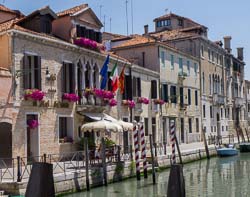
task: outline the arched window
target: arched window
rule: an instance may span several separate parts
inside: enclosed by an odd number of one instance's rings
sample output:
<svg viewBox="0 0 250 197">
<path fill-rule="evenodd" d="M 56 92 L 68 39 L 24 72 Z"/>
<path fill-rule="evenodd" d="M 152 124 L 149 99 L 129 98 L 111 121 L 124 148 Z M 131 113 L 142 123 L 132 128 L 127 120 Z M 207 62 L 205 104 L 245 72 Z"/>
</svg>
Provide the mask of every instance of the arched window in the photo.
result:
<svg viewBox="0 0 250 197">
<path fill-rule="evenodd" d="M 202 76 L 202 87 L 203 91 L 202 89 L 203 93 L 205 93 L 205 76 L 203 71 Z"/>
<path fill-rule="evenodd" d="M 99 88 L 99 69 L 97 65 L 95 63 L 93 74 L 93 87 L 95 88 Z"/>
<path fill-rule="evenodd" d="M 85 88 L 90 88 L 90 80 L 91 68 L 89 62 L 87 62 L 85 69 Z"/>
</svg>

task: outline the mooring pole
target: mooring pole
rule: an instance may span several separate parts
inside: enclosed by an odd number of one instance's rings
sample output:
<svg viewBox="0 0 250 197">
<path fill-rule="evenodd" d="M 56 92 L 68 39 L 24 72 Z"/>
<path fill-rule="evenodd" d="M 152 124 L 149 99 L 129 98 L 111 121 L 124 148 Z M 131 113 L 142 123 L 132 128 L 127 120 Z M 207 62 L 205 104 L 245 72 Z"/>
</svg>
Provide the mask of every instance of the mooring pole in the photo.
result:
<svg viewBox="0 0 250 197">
<path fill-rule="evenodd" d="M 176 160 L 175 149 L 175 124 L 174 120 L 171 120 L 170 124 L 171 132 L 170 130 L 171 134 L 171 139 L 172 153 L 171 157 L 172 161 L 172 164 L 176 164 Z"/>
<path fill-rule="evenodd" d="M 139 155 L 139 151 L 138 136 L 137 123 L 136 121 L 132 122 L 134 123 L 133 131 L 134 139 L 134 144 L 135 154 L 136 168 L 136 172 L 137 180 L 140 180 L 140 166 Z"/>
<path fill-rule="evenodd" d="M 86 186 L 88 192 L 90 190 L 89 179 L 89 158 L 88 143 L 88 138 L 84 138 L 84 143 L 85 157 L 86 172 Z"/>
<path fill-rule="evenodd" d="M 205 149 L 206 153 L 207 159 L 210 159 L 210 156 L 207 142 L 204 128 L 202 128 L 202 134 L 203 136 Z"/>
<path fill-rule="evenodd" d="M 141 140 L 141 153 L 142 157 L 141 157 L 143 161 L 144 177 L 144 178 L 148 178 L 147 173 L 147 165 L 146 152 L 146 148 L 145 139 L 144 130 L 143 123 L 142 121 L 140 126 Z"/>
<path fill-rule="evenodd" d="M 107 173 L 106 158 L 106 148 L 104 138 L 102 138 L 102 161 L 103 171 L 104 185 L 107 186 Z"/>
<path fill-rule="evenodd" d="M 149 135 L 150 139 L 150 143 L 151 157 L 152 166 L 152 170 L 153 184 L 156 184 L 155 171 L 155 163 L 153 149 L 152 134 Z"/>
<path fill-rule="evenodd" d="M 183 165 L 181 153 L 178 142 L 176 135 L 175 136 L 175 140 L 178 153 L 181 166 L 182 165 Z"/>
</svg>

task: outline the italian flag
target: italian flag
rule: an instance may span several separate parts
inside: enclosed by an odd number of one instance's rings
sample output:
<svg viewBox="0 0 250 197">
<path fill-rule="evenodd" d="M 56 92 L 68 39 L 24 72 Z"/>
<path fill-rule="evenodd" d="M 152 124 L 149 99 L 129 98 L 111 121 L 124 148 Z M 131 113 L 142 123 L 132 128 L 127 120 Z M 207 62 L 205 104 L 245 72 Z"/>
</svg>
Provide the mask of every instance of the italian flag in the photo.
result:
<svg viewBox="0 0 250 197">
<path fill-rule="evenodd" d="M 110 76 L 111 81 L 112 79 L 112 92 L 116 92 L 119 86 L 119 79 L 117 66 L 117 62 L 116 62 L 112 70 Z"/>
</svg>

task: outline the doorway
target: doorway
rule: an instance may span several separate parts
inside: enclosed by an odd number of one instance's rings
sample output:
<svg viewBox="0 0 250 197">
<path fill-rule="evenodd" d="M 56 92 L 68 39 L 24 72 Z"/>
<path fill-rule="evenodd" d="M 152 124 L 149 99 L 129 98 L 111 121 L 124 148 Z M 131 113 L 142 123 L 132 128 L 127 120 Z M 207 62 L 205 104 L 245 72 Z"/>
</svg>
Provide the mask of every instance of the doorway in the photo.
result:
<svg viewBox="0 0 250 197">
<path fill-rule="evenodd" d="M 39 160 L 39 130 L 38 115 L 30 114 L 26 116 L 27 124 L 27 156 L 29 161 Z M 32 124 L 28 122 L 33 122 L 33 124 Z M 36 123 L 37 121 L 37 125 Z"/>
<path fill-rule="evenodd" d="M 12 161 L 10 158 L 12 158 L 12 125 L 9 123 L 5 122 L 1 122 L 0 125 L 0 157 L 2 161 L 1 164 L 0 162 L 0 166 L 1 168 L 3 164 L 8 165 L 7 166 L 11 165 Z M 3 163 L 2 162 L 4 162 L 4 164 Z"/>
</svg>

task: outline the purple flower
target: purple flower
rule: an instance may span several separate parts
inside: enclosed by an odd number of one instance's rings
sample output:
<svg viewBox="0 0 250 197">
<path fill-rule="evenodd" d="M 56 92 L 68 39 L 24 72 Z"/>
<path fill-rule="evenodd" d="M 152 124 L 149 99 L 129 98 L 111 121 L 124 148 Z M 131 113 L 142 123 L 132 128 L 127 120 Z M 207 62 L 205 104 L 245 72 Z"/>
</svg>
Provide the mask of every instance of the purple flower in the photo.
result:
<svg viewBox="0 0 250 197">
<path fill-rule="evenodd" d="M 78 38 L 74 40 L 74 44 L 75 44 L 79 46 L 87 48 L 93 50 L 99 51 L 103 49 L 105 49 L 103 45 L 99 44 L 95 41 L 87 38 L 81 37 L 82 38 Z"/>
<path fill-rule="evenodd" d="M 31 120 L 33 119 L 27 121 L 27 123 L 28 127 L 32 129 L 34 129 L 38 127 L 39 125 L 38 120 Z"/>
<path fill-rule="evenodd" d="M 117 105 L 117 101 L 115 99 L 112 99 L 109 101 L 109 105 L 112 107 Z"/>
<path fill-rule="evenodd" d="M 135 106 L 135 102 L 132 100 L 128 100 L 128 104 L 129 108 L 134 108 Z"/>
<path fill-rule="evenodd" d="M 147 105 L 148 103 L 149 105 L 149 99 L 148 99 L 144 97 L 139 97 L 138 99 L 138 103 L 142 103 Z"/>
<path fill-rule="evenodd" d="M 31 100 L 35 101 L 39 101 L 43 100 L 43 99 L 45 95 L 45 93 L 39 90 L 35 89 L 27 89 L 29 90 L 25 90 L 25 94 L 24 96 L 25 100 L 31 99 Z"/>
</svg>

